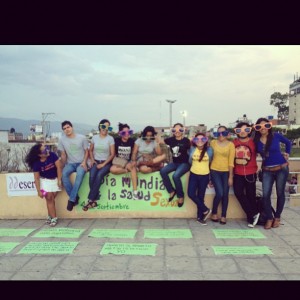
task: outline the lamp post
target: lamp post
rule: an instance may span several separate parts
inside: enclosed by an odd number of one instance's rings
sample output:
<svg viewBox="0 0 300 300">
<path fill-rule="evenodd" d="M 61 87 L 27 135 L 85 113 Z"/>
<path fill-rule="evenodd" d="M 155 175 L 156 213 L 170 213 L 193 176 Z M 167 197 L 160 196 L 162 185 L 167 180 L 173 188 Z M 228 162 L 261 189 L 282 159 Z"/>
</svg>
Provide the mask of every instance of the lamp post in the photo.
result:
<svg viewBox="0 0 300 300">
<path fill-rule="evenodd" d="M 170 111 L 169 109 L 170 119 L 170 129 L 172 126 L 172 104 L 176 102 L 178 100 L 167 100 L 169 99 L 165 100 L 169 103 Z"/>
<path fill-rule="evenodd" d="M 185 128 L 185 122 L 187 114 L 187 112 L 185 109 L 184 111 L 180 111 L 181 114 L 183 118 L 183 125 Z"/>
<path fill-rule="evenodd" d="M 9 158 L 10 152 L 11 150 L 9 146 L 6 150 L 7 150 L 7 171 L 9 171 Z"/>
</svg>

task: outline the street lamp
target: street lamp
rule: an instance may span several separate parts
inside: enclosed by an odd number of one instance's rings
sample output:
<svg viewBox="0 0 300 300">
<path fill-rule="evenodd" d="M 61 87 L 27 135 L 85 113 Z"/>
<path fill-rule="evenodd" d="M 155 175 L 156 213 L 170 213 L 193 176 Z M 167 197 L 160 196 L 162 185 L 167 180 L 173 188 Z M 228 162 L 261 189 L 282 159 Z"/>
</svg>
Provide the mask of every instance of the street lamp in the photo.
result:
<svg viewBox="0 0 300 300">
<path fill-rule="evenodd" d="M 185 109 L 184 111 L 180 111 L 181 114 L 183 118 L 183 125 L 185 128 L 185 119 L 187 116 L 187 112 Z"/>
<path fill-rule="evenodd" d="M 176 102 L 178 100 L 166 100 L 170 105 L 170 129 L 172 126 L 172 104 Z"/>
</svg>

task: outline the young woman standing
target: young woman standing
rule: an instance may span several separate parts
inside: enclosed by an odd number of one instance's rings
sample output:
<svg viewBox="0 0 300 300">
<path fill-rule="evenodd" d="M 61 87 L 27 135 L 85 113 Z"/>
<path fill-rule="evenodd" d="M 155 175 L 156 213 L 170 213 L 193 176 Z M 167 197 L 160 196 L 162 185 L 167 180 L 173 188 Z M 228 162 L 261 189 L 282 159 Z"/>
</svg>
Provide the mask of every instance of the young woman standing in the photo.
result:
<svg viewBox="0 0 300 300">
<path fill-rule="evenodd" d="M 58 157 L 54 152 L 50 152 L 48 147 L 44 144 L 35 144 L 30 150 L 25 160 L 32 171 L 33 169 L 34 175 L 35 184 L 38 194 L 41 199 L 45 198 L 48 212 L 48 217 L 45 223 L 51 226 L 56 226 L 58 219 L 56 213 L 55 202 L 55 198 L 58 191 L 61 191 L 62 185 L 62 170 L 61 163 Z"/>
<path fill-rule="evenodd" d="M 248 223 L 248 227 L 253 228 L 257 223 L 260 215 L 258 211 L 256 200 L 256 185 L 257 171 L 256 152 L 255 145 L 252 138 L 251 139 L 252 126 L 245 122 L 241 122 L 233 129 L 238 137 L 232 141 L 235 147 L 234 174 L 233 186 L 234 188 L 234 193 L 246 215 Z"/>
<path fill-rule="evenodd" d="M 207 146 L 208 139 L 203 133 L 199 133 L 192 139 L 192 146 L 189 157 L 189 161 L 192 165 L 190 171 L 188 187 L 188 194 L 189 198 L 193 200 L 197 206 L 197 221 L 202 225 L 207 225 L 206 221 L 211 213 L 211 211 L 204 203 L 205 194 L 207 186 L 209 182 L 209 175 L 210 171 L 209 167 L 213 156 L 213 152 L 212 148 Z"/>
<path fill-rule="evenodd" d="M 255 141 L 257 152 L 262 156 L 262 163 L 263 177 L 262 181 L 263 197 L 264 210 L 266 215 L 267 220 L 264 226 L 265 229 L 275 228 L 279 227 L 281 214 L 283 210 L 285 202 L 285 187 L 289 173 L 288 160 L 291 149 L 291 142 L 281 134 L 272 132 L 272 124 L 267 118 L 259 118 L 254 126 L 255 131 L 254 143 Z M 276 186 L 277 200 L 276 210 L 274 216 L 272 212 L 271 199 L 272 187 L 275 181 Z M 285 146 L 285 153 L 281 153 L 280 145 L 282 142 Z"/>
<path fill-rule="evenodd" d="M 211 220 L 215 222 L 219 221 L 217 213 L 218 207 L 222 200 L 222 211 L 221 215 L 220 224 L 225 225 L 226 223 L 226 217 L 228 205 L 228 201 L 229 187 L 233 185 L 233 176 L 234 160 L 235 150 L 234 146 L 232 142 L 228 140 L 229 132 L 225 126 L 219 126 L 216 133 L 215 131 L 214 136 L 218 138 L 216 140 L 212 140 L 210 145 L 213 149 L 214 153 L 213 159 L 211 165 L 211 177 L 215 190 L 215 196 L 213 202 L 213 206 Z"/>
</svg>

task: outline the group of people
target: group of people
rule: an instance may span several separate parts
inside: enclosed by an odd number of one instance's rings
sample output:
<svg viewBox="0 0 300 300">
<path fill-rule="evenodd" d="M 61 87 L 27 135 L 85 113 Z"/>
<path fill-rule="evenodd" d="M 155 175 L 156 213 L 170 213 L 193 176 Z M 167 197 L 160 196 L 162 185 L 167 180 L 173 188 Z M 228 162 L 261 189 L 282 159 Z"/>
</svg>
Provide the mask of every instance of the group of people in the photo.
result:
<svg viewBox="0 0 300 300">
<path fill-rule="evenodd" d="M 74 132 L 72 123 L 68 121 L 61 122 L 64 134 L 58 142 L 58 149 L 61 153 L 61 158 L 49 150 L 45 144 L 37 144 L 32 147 L 26 158 L 26 162 L 33 171 L 39 197 L 46 199 L 48 214 L 47 222 L 50 226 L 54 226 L 58 223 L 55 209 L 55 197 L 58 191 L 64 186 L 69 198 L 66 210 L 72 211 L 74 206 L 78 204 L 78 191 L 85 175 L 89 170 L 89 194 L 83 209 L 85 211 L 96 206 L 101 197 L 100 188 L 104 178 L 109 172 L 113 174 L 130 174 L 133 188 L 132 195 L 133 199 L 139 199 L 139 194 L 137 188 L 137 172 L 148 173 L 159 171 L 165 186 L 169 194 L 169 202 L 177 198 L 178 207 L 184 206 L 184 193 L 181 177 L 190 170 L 187 192 L 188 197 L 193 200 L 197 207 L 197 221 L 202 225 L 206 225 L 209 217 L 213 221 L 225 225 L 229 198 L 229 188 L 233 185 L 234 193 L 247 217 L 248 226 L 252 228 L 257 224 L 260 215 L 256 201 L 256 184 L 258 167 L 256 161 L 257 154 L 261 154 L 263 176 L 262 183 L 263 195 L 262 199 L 264 211 L 266 215 L 265 229 L 275 228 L 279 226 L 285 200 L 284 191 L 289 172 L 288 165 L 288 160 L 291 149 L 291 142 L 281 134 L 272 132 L 272 125 L 267 118 L 259 118 L 254 126 L 244 122 L 238 123 L 234 130 L 236 137 L 232 142 L 230 138 L 230 131 L 224 126 L 220 126 L 213 134 L 215 138 L 210 141 L 208 133 L 197 133 L 191 140 L 185 137 L 185 127 L 180 123 L 176 123 L 171 130 L 173 136 L 163 139 L 158 135 L 153 126 L 146 126 L 137 140 L 132 139 L 133 132 L 128 124 L 119 123 L 118 137 L 114 138 L 108 133 L 113 130 L 109 120 L 104 119 L 99 122 L 99 135 L 94 135 L 89 143 L 85 136 Z M 206 207 L 204 199 L 207 186 L 214 186 L 215 192 L 212 208 Z M 276 183 L 277 205 L 273 216 L 271 201 L 271 193 L 274 182 Z M 162 149 L 163 144 L 167 145 L 171 152 L 173 160 L 166 162 L 166 154 Z M 71 183 L 70 174 L 76 172 L 74 184 Z M 222 205 L 221 216 L 217 215 L 220 201 Z M 285 146 L 285 151 L 282 155 L 280 146 L 282 142 Z M 172 172 L 173 184 L 169 176 Z"/>
</svg>

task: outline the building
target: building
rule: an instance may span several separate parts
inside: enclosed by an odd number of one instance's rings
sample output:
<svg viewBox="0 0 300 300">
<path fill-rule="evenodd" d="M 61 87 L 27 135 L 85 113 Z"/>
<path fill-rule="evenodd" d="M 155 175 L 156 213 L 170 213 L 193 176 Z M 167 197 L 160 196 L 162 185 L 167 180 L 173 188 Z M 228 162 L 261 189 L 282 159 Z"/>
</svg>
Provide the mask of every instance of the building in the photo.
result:
<svg viewBox="0 0 300 300">
<path fill-rule="evenodd" d="M 0 130 L 0 142 L 3 143 L 8 143 L 9 137 L 8 139 L 9 131 L 10 130 Z"/>
<path fill-rule="evenodd" d="M 294 81 L 289 87 L 289 123 L 292 124 L 300 124 L 300 80 L 298 77 L 298 72 L 295 78 L 294 76 Z"/>
</svg>

